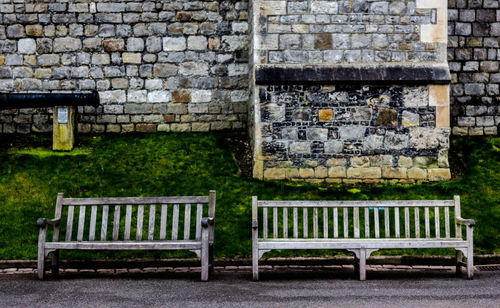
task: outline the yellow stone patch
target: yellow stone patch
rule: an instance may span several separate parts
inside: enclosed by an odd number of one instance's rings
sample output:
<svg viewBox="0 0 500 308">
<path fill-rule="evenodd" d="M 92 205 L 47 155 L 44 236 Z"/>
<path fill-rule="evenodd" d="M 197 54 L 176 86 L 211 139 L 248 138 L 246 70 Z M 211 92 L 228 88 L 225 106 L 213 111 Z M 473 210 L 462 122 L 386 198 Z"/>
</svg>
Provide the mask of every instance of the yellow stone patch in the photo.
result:
<svg viewBox="0 0 500 308">
<path fill-rule="evenodd" d="M 450 125 L 450 107 L 448 106 L 437 106 L 436 111 L 436 126 L 439 127 L 449 127 Z"/>
<path fill-rule="evenodd" d="M 450 89 L 449 85 L 430 85 L 429 88 L 429 106 L 444 106 L 449 105 L 450 99 Z"/>
<path fill-rule="evenodd" d="M 322 121 L 329 121 L 333 120 L 334 112 L 333 114 L 333 109 L 320 109 L 319 112 L 319 120 Z"/>
</svg>

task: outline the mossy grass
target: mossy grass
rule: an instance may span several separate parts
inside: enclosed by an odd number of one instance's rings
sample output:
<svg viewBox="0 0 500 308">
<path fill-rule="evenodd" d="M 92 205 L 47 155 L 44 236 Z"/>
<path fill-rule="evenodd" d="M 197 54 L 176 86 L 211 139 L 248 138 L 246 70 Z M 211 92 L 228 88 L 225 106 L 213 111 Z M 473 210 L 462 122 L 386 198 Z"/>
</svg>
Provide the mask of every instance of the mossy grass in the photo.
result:
<svg viewBox="0 0 500 308">
<path fill-rule="evenodd" d="M 500 137 L 473 138 L 469 137 L 452 138 L 450 154 L 451 164 L 455 178 L 449 182 L 416 184 L 324 185 L 301 183 L 268 182 L 238 176 L 238 165 L 233 158 L 235 150 L 227 134 L 173 134 L 142 134 L 87 136 L 80 136 L 77 146 L 72 152 L 50 152 L 51 137 L 47 135 L 2 135 L 0 141 L 0 259 L 36 259 L 38 229 L 35 221 L 40 217 L 53 217 L 55 199 L 57 192 L 63 192 L 68 197 L 206 195 L 211 188 L 217 190 L 216 257 L 248 257 L 251 253 L 251 195 L 258 195 L 260 199 L 353 200 L 410 199 L 451 199 L 456 193 L 462 197 L 462 217 L 476 219 L 475 240 L 475 253 L 500 253 Z M 192 256 L 187 252 L 92 252 L 70 251 L 63 253 L 63 258 L 112 258 L 184 256 Z M 428 250 L 382 251 L 381 254 L 450 254 L 452 250 Z M 283 251 L 273 253 L 282 256 L 335 254 L 331 251 L 307 252 Z"/>
</svg>

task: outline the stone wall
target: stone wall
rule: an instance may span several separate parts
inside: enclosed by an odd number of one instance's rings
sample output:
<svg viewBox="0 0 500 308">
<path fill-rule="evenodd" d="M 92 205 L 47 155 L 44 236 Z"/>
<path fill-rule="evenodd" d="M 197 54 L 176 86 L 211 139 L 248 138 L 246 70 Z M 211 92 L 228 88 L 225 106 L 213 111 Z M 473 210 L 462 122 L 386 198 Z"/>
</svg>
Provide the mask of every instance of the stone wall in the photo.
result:
<svg viewBox="0 0 500 308">
<path fill-rule="evenodd" d="M 496 0 L 449 0 L 449 32 L 450 36 L 448 58 L 453 80 L 452 91 L 452 117 L 453 135 L 498 135 L 500 122 L 500 73 L 499 69 L 500 53 L 500 2 Z"/>
<path fill-rule="evenodd" d="M 62 0 L 28 1 L 11 1 L 1 0 L 0 5 L 0 92 L 72 92 L 99 91 L 102 105 L 96 109 L 92 107 L 79 107 L 79 132 L 86 133 L 144 131 L 202 131 L 243 128 L 246 124 L 248 99 L 248 4 L 244 1 L 221 1 L 161 0 L 139 1 L 115 0 L 76 1 Z M 6 133 L 15 132 L 50 131 L 52 124 L 51 109 L 23 109 L 0 112 L 0 131 Z"/>
<path fill-rule="evenodd" d="M 407 181 L 426 180 L 441 180 L 450 178 L 448 155 L 450 127 L 449 114 L 449 87 L 450 75 L 446 60 L 447 40 L 447 0 L 339 1 L 253 0 L 252 7 L 254 24 L 252 30 L 254 63 L 251 67 L 255 83 L 252 101 L 254 105 L 254 176 L 261 179 L 297 180 L 337 182 L 377 182 L 385 180 Z"/>
</svg>

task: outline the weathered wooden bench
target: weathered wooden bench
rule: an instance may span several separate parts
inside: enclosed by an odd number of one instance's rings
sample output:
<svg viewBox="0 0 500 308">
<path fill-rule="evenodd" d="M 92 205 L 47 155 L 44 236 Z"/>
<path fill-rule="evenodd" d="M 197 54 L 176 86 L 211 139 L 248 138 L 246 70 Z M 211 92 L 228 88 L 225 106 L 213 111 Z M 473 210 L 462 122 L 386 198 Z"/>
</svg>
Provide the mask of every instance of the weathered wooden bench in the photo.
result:
<svg viewBox="0 0 500 308">
<path fill-rule="evenodd" d="M 66 249 L 89 250 L 189 250 L 195 252 L 201 260 L 201 281 L 208 281 L 209 271 L 213 266 L 214 220 L 215 214 L 216 192 L 211 190 L 209 196 L 157 197 L 105 198 L 64 198 L 63 193 L 58 193 L 54 219 L 40 218 L 37 223 L 40 228 L 38 244 L 38 278 L 43 280 L 45 271 L 45 258 L 52 252 L 52 271 L 54 275 L 58 275 L 59 261 L 59 250 Z M 53 226 L 51 243 L 46 241 L 49 226 Z M 77 232 L 73 232 L 75 210 L 79 211 L 76 228 Z M 149 217 L 147 230 L 143 228 L 144 216 Z M 108 217 L 113 217 L 110 228 L 108 228 Z M 65 233 L 65 237 L 59 238 L 61 233 Z M 180 236 L 181 224 L 184 229 Z M 192 211 L 192 207 L 196 206 L 196 211 Z M 135 239 L 130 237 L 135 233 Z M 90 212 L 90 217 L 85 214 Z M 100 232 L 95 233 L 100 227 Z"/>
<path fill-rule="evenodd" d="M 474 220 L 461 218 L 459 196 L 455 196 L 453 200 L 437 200 L 427 201 L 423 200 L 403 201 L 263 201 L 254 196 L 252 202 L 252 211 L 253 245 L 252 249 L 253 279 L 258 281 L 259 273 L 258 261 L 265 252 L 275 249 L 343 249 L 355 253 L 360 280 L 366 280 L 366 260 L 372 252 L 381 249 L 432 248 L 455 248 L 457 257 L 457 274 L 461 273 L 461 266 L 466 265 L 468 278 L 473 279 L 473 232 Z M 454 232 L 450 228 L 450 214 L 454 219 Z M 466 239 L 462 239 L 462 225 L 466 226 Z M 464 255 L 468 259 L 466 264 L 462 263 Z"/>
</svg>

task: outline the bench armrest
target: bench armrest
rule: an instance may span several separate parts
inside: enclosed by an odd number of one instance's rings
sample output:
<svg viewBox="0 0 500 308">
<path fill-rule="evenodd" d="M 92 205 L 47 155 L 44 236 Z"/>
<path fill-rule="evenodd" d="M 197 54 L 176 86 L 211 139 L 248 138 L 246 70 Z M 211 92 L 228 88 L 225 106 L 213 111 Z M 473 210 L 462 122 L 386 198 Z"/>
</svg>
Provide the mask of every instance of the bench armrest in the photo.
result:
<svg viewBox="0 0 500 308">
<path fill-rule="evenodd" d="M 252 228 L 254 229 L 258 229 L 258 223 L 257 219 L 253 219 L 252 222 Z"/>
<path fill-rule="evenodd" d="M 472 219 L 464 219 L 460 217 L 457 217 L 456 219 L 456 223 L 460 225 L 470 226 L 474 226 L 475 225 L 475 221 Z"/>
<path fill-rule="evenodd" d="M 37 226 L 41 228 L 43 228 L 49 225 L 57 225 L 60 223 L 61 219 L 55 219 L 39 218 L 37 221 Z"/>
<path fill-rule="evenodd" d="M 206 228 L 212 225 L 214 225 L 215 222 L 213 217 L 205 217 L 201 219 L 201 223 L 202 227 Z"/>
</svg>

